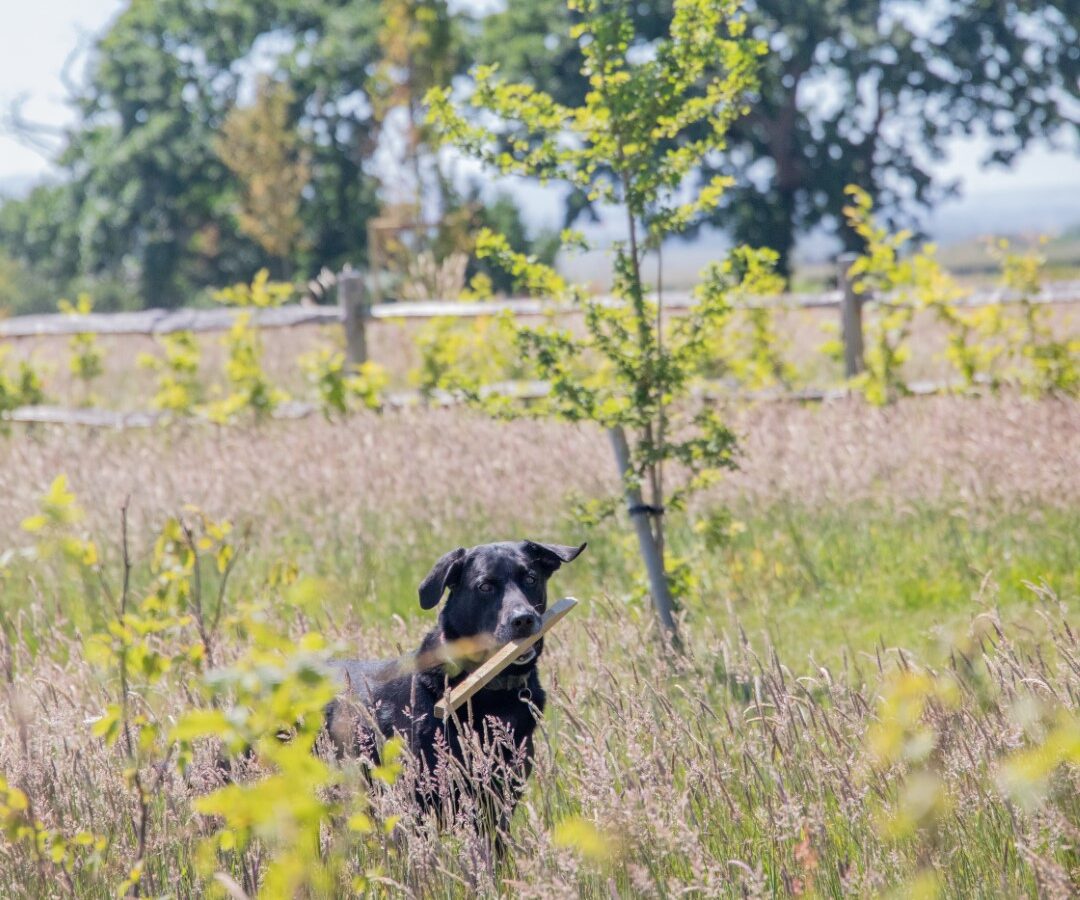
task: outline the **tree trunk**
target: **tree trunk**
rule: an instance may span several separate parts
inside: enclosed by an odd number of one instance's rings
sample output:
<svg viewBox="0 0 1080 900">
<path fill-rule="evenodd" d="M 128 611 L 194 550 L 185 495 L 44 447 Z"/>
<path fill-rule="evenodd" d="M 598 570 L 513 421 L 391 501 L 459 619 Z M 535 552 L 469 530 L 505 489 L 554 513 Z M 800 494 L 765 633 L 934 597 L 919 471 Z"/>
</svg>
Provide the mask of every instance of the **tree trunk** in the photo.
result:
<svg viewBox="0 0 1080 900">
<path fill-rule="evenodd" d="M 789 66 L 785 71 L 792 81 L 774 118 L 768 125 L 768 151 L 775 164 L 775 172 L 771 202 L 774 222 L 771 230 L 775 239 L 767 244 L 779 254 L 778 270 L 785 280 L 790 279 L 796 237 L 798 192 L 803 188 L 804 170 L 796 142 L 796 133 L 798 121 L 798 91 L 805 69 Z"/>
<path fill-rule="evenodd" d="M 662 554 L 649 523 L 649 510 L 644 506 L 640 491 L 632 482 L 630 476 L 631 470 L 630 451 L 624 430 L 620 425 L 609 429 L 609 436 L 615 456 L 617 466 L 624 483 L 624 494 L 628 511 L 635 528 L 641 554 L 647 570 L 653 604 L 666 636 L 676 647 L 681 643 L 674 614 L 674 604 L 667 578 Z"/>
</svg>

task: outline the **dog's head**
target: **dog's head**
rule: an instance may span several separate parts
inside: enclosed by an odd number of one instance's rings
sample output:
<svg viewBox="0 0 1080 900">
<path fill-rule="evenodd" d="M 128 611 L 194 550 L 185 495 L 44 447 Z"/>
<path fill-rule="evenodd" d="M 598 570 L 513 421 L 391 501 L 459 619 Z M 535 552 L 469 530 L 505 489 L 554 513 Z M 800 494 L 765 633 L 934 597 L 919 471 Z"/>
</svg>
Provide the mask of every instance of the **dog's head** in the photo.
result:
<svg viewBox="0 0 1080 900">
<path fill-rule="evenodd" d="M 426 610 L 436 607 L 445 592 L 450 592 L 438 618 L 443 639 L 448 642 L 472 638 L 490 638 L 498 645 L 535 634 L 541 628 L 541 617 L 547 607 L 547 580 L 562 564 L 572 562 L 586 548 L 584 543 L 577 547 L 527 541 L 501 542 L 453 550 L 439 559 L 419 587 L 420 606 Z M 534 665 L 542 650 L 542 638 L 514 665 L 519 668 Z"/>
</svg>

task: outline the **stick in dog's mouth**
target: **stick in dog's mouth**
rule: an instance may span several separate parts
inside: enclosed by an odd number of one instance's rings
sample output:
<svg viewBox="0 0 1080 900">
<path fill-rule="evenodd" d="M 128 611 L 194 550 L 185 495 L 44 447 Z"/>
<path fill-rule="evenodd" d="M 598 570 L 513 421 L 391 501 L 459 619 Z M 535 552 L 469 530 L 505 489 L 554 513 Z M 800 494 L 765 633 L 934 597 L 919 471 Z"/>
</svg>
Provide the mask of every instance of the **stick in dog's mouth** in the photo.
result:
<svg viewBox="0 0 1080 900">
<path fill-rule="evenodd" d="M 399 660 L 397 664 L 397 674 L 401 675 L 423 670 L 436 665 L 447 665 L 452 672 L 469 671 L 473 670 L 491 657 L 492 653 L 498 646 L 493 635 L 478 635 L 443 643 L 432 650 L 415 657 Z M 531 645 L 507 665 L 524 665 L 533 661 L 538 655 L 537 647 Z"/>
<path fill-rule="evenodd" d="M 435 711 L 438 718 L 445 719 L 493 679 L 504 669 L 512 665 L 530 663 L 538 652 L 534 645 L 579 602 L 575 599 L 568 597 L 557 602 L 544 613 L 540 630 L 531 636 L 506 644 L 436 703 Z M 522 642 L 529 646 L 520 652 Z M 515 656 L 513 650 L 520 651 Z"/>
</svg>

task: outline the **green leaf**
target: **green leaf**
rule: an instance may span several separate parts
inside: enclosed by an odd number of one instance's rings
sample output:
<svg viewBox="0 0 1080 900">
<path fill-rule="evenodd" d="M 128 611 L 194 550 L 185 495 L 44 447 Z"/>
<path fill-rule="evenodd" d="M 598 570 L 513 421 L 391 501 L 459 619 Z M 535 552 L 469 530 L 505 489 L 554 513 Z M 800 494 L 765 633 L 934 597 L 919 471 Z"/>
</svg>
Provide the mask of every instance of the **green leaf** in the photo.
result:
<svg viewBox="0 0 1080 900">
<path fill-rule="evenodd" d="M 189 742 L 196 739 L 215 736 L 224 737 L 231 732 L 232 726 L 227 716 L 221 710 L 213 709 L 201 709 L 191 711 L 184 715 L 170 731 L 170 740 Z"/>
</svg>

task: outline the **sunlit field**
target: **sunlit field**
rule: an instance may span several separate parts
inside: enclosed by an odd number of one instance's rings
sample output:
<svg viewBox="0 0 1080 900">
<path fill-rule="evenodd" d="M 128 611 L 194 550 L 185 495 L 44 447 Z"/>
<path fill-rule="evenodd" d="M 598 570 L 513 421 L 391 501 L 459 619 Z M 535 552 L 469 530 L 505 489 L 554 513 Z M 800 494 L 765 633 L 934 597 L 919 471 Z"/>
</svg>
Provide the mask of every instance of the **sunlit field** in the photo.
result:
<svg viewBox="0 0 1080 900">
<path fill-rule="evenodd" d="M 743 445 L 742 465 L 671 522 L 688 653 L 683 660 L 662 653 L 623 523 L 583 525 L 574 510 L 618 486 L 603 435 L 592 427 L 490 420 L 458 410 L 361 415 L 335 425 L 312 419 L 253 428 L 191 425 L 151 431 L 20 430 L 0 443 L 5 698 L 0 772 L 31 799 L 42 837 L 17 836 L 17 801 L 4 807 L 12 836 L 0 860 L 7 895 L 39 896 L 50 880 L 57 895 L 111 896 L 136 857 L 144 819 L 146 893 L 199 894 L 213 818 L 196 812 L 197 800 L 226 777 L 205 742 L 185 768 L 167 759 L 144 810 L 133 790 L 123 741 L 103 741 L 93 726 L 117 696 L 113 676 L 87 648 L 114 617 L 122 570 L 120 509 L 127 503 L 133 598 L 153 589 L 154 539 L 168 518 L 194 505 L 215 521 L 229 519 L 236 553 L 213 663 L 227 668 L 255 639 L 238 611 L 269 596 L 276 626 L 299 646 L 302 635 L 319 631 L 338 654 L 391 657 L 412 650 L 431 620 L 416 604 L 416 586 L 438 554 L 459 545 L 523 537 L 590 544 L 582 559 L 554 577 L 553 593 L 578 597 L 583 604 L 552 636 L 542 670 L 551 691 L 534 776 L 508 830 L 509 853 L 498 858 L 464 818 L 441 831 L 408 802 L 408 774 L 373 792 L 370 814 L 382 826 L 351 854 L 346 868 L 385 895 L 674 896 L 861 894 L 934 884 L 954 896 L 1071 895 L 1077 878 L 1075 775 L 1015 759 L 1028 740 L 1056 740 L 1056 707 L 1076 709 L 1080 679 L 1075 623 L 1080 574 L 1080 408 L 1069 402 L 944 397 L 873 409 L 858 401 L 809 406 L 770 404 L 732 414 Z M 22 527 L 60 472 L 86 514 L 70 531 L 95 542 L 101 561 L 80 575 L 61 560 L 24 557 L 40 538 Z M 166 732 L 191 709 L 208 704 L 199 671 L 176 664 L 157 680 L 131 679 L 129 702 Z M 242 887 L 269 858 L 220 850 L 216 866 Z M 339 797 L 368 802 L 358 763 L 336 764 Z M 295 604 L 272 573 L 287 565 L 310 587 Z M 325 823 L 321 853 L 332 856 L 341 824 Z"/>
<path fill-rule="evenodd" d="M 67 49 L 50 100 L 15 91 L 0 122 L 0 158 L 13 137 L 42 155 L 40 180 L 0 204 L 0 897 L 328 900 L 345 897 L 440 898 L 1070 898 L 1080 896 L 1080 301 L 1068 137 L 1078 106 L 1076 2 L 876 4 L 808 0 L 231 2 L 112 0 L 111 19 Z M 20 48 L 76 12 L 8 16 Z M 65 120 L 37 120 L 51 104 Z"/>
<path fill-rule="evenodd" d="M 677 534 L 696 532 L 690 566 L 698 583 L 685 611 L 691 617 L 735 616 L 798 655 L 841 652 L 851 631 L 850 652 L 872 649 L 878 638 L 925 648 L 934 628 L 972 610 L 984 578 L 1000 586 L 1008 603 L 1029 603 L 1022 582 L 1046 578 L 1067 597 L 1076 590 L 1080 505 L 1080 413 L 1073 402 L 926 398 L 876 410 L 856 401 L 821 405 L 767 404 L 733 414 L 743 442 L 739 468 L 672 522 Z M 229 518 L 246 534 L 243 571 L 285 557 L 328 580 L 327 622 L 341 627 L 351 615 L 375 626 L 395 615 L 416 616 L 415 587 L 437 556 L 451 547 L 519 537 L 590 541 L 588 561 L 561 574 L 565 591 L 626 601 L 635 588 L 634 553 L 621 522 L 586 527 L 576 523 L 576 506 L 618 488 L 604 435 L 589 427 L 530 422 L 500 423 L 458 409 L 363 415 L 334 425 L 313 418 L 252 429 L 181 425 L 160 431 L 25 430 L 1 443 L 0 535 L 9 548 L 33 542 L 18 526 L 61 472 L 87 512 L 86 524 L 107 555 L 115 553 L 121 504 L 129 497 L 133 547 L 142 554 L 163 520 L 191 503 L 216 518 Z M 91 622 L 95 609 L 81 602 L 79 614 Z"/>
</svg>

